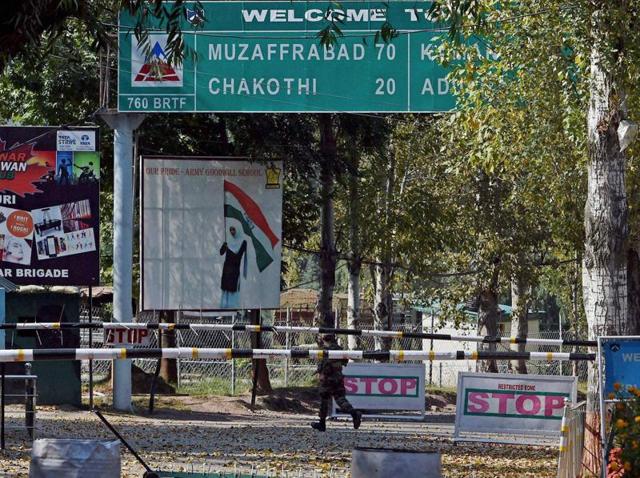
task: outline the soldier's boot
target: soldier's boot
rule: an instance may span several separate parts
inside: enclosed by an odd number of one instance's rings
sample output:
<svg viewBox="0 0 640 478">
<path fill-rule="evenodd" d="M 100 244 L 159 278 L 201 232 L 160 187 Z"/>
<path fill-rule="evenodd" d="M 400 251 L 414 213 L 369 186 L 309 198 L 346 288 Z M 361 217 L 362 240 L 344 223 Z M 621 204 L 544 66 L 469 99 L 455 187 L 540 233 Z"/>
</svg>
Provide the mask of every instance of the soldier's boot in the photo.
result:
<svg viewBox="0 0 640 478">
<path fill-rule="evenodd" d="M 318 421 L 320 422 L 315 422 L 311 424 L 311 427 L 316 430 L 320 432 L 325 432 L 326 430 L 326 423 L 323 421 Z"/>
<path fill-rule="evenodd" d="M 352 410 L 351 414 L 353 421 L 353 428 L 357 430 L 360 427 L 362 419 L 362 414 L 361 412 L 357 410 Z"/>
<path fill-rule="evenodd" d="M 319 411 L 319 421 L 311 424 L 311 427 L 318 431 L 322 432 L 326 432 L 326 418 L 328 414 L 329 408 L 329 399 L 325 396 L 321 396 L 321 399 Z"/>
</svg>

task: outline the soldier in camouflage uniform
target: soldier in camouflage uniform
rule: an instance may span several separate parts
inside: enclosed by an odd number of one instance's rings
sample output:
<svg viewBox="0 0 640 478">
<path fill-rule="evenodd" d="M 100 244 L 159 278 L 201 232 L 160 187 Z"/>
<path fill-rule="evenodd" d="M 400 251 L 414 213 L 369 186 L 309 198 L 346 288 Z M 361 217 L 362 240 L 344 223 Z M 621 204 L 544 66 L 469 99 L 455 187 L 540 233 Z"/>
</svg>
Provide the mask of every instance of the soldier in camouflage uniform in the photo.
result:
<svg viewBox="0 0 640 478">
<path fill-rule="evenodd" d="M 330 360 L 325 356 L 318 366 L 317 371 L 320 383 L 319 390 L 321 400 L 319 412 L 319 422 L 315 422 L 311 426 L 315 429 L 322 432 L 326 430 L 326 418 L 328 414 L 331 401 L 331 398 L 334 398 L 339 409 L 352 415 L 354 429 L 358 429 L 361 422 L 361 412 L 354 409 L 347 399 L 344 384 L 344 378 L 342 372 L 343 365 L 346 365 L 347 360 Z M 324 350 L 341 350 L 333 335 L 326 335 L 319 338 L 318 343 Z"/>
</svg>

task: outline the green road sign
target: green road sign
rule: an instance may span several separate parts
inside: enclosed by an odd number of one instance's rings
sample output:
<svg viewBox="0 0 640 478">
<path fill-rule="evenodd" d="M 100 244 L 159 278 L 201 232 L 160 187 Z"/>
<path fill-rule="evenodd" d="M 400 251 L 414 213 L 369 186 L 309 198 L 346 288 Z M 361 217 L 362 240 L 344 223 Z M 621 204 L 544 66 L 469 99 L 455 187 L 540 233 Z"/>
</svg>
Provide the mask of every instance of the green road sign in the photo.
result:
<svg viewBox="0 0 640 478">
<path fill-rule="evenodd" d="M 131 31 L 137 20 L 125 13 L 121 13 L 119 35 L 118 110 L 122 112 L 445 112 L 454 108 L 455 102 L 446 77 L 448 71 L 436 62 L 436 51 L 443 31 L 424 18 L 430 2 L 393 1 L 387 2 L 352 1 L 339 3 L 340 9 L 331 10 L 329 1 L 225 1 L 201 2 L 203 11 L 191 4 L 182 23 L 185 47 L 184 62 L 179 66 L 169 65 L 165 53 L 167 37 L 160 25 L 150 25 L 150 52 L 145 56 Z M 319 43 L 318 32 L 328 25 L 330 16 L 339 19 L 343 35 L 334 46 L 326 47 Z M 387 20 L 400 34 L 387 44 L 374 38 Z"/>
</svg>

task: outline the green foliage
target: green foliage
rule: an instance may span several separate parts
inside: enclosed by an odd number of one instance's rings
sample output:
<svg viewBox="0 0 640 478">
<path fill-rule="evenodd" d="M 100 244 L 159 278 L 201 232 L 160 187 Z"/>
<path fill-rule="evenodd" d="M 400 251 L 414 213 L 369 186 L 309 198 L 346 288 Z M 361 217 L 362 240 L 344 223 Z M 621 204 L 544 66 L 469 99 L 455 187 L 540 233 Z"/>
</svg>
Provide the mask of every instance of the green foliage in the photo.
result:
<svg viewBox="0 0 640 478">
<path fill-rule="evenodd" d="M 635 478 L 640 477 L 640 390 L 633 386 L 626 388 L 621 384 L 614 383 L 615 393 L 611 393 L 609 398 L 618 398 L 612 418 L 613 448 L 610 453 L 607 470 L 607 477 L 616 478 Z"/>
<path fill-rule="evenodd" d="M 439 50 L 441 62 L 450 64 L 453 70 L 449 77 L 459 98 L 459 110 L 440 121 L 442 172 L 439 186 L 450 191 L 443 195 L 447 210 L 454 211 L 455 239 L 439 254 L 445 269 L 474 272 L 448 279 L 446 289 L 437 295 L 440 300 L 451 303 L 449 310 L 456 310 L 455 304 L 474 296 L 482 289 L 495 286 L 493 282 L 497 276 L 499 290 L 508 291 L 510 282 L 517 277 L 534 286 L 542 282 L 546 290 L 573 302 L 562 304 L 571 311 L 575 302 L 574 269 L 557 265 L 574 259 L 583 246 L 582 209 L 586 195 L 586 141 L 584 121 L 588 90 L 587 51 L 583 36 L 587 14 L 577 13 L 558 2 L 545 2 L 544 8 L 539 2 L 516 3 L 484 1 L 435 2 L 432 13 L 452 26 L 449 37 Z M 491 54 L 486 55 L 466 39 L 480 33 Z"/>
<path fill-rule="evenodd" d="M 36 47 L 28 48 L 28 54 L 19 60 L 9 63 L 3 75 L 0 75 L 0 91 L 4 100 L 0 105 L 0 117 L 24 124 L 38 125 L 76 123 L 84 118 L 91 119 L 90 115 L 97 109 L 98 90 L 97 57 L 86 38 L 86 32 L 77 21 L 70 21 L 68 30 L 60 34 L 54 44 L 46 51 Z"/>
<path fill-rule="evenodd" d="M 137 18 L 134 34 L 145 48 L 149 48 L 147 28 L 152 20 L 168 33 L 167 53 L 170 61 L 179 64 L 185 51 L 179 23 L 186 13 L 186 0 L 176 0 L 168 4 L 160 0 L 5 0 L 0 4 L 0 72 L 8 62 L 18 55 L 26 53 L 34 47 L 41 48 L 43 44 L 45 51 L 57 42 L 59 36 L 63 35 L 71 20 L 75 19 L 83 25 L 92 40 L 92 47 L 103 46 L 113 42 L 112 31 L 120 11 L 126 10 Z M 200 2 L 196 0 L 195 5 L 201 9 Z"/>
<path fill-rule="evenodd" d="M 594 46 L 603 50 L 602 60 L 610 70 L 618 91 L 627 91 L 625 106 L 631 119 L 638 114 L 638 5 L 625 2 L 510 2 L 454 0 L 434 2 L 432 13 L 450 25 L 449 38 L 455 40 L 441 47 L 441 60 L 456 66 L 450 78 L 460 99 L 458 112 L 450 117 L 451 144 L 458 145 L 456 154 L 460 157 L 459 170 L 471 166 L 479 169 L 506 188 L 506 194 L 499 198 L 500 223 L 509 226 L 490 241 L 495 252 L 502 251 L 500 258 L 519 257 L 513 245 L 530 244 L 524 251 L 530 272 L 567 302 L 570 295 L 574 304 L 581 299 L 570 284 L 578 281 L 574 267 L 540 269 L 535 265 L 542 263 L 551 265 L 581 257 L 583 236 L 583 207 L 586 197 L 586 164 L 588 158 L 586 120 L 590 90 L 590 60 Z M 639 225 L 637 212 L 637 156 L 633 148 L 626 152 L 628 160 L 631 237 L 636 237 Z M 480 35 L 497 58 L 486 59 L 463 41 L 471 35 Z M 606 27 L 602 35 L 593 37 L 593 15 L 602 17 Z M 512 273 L 523 265 L 511 260 L 506 269 Z M 515 220 L 516 228 L 509 224 L 505 219 Z M 464 63 L 454 61 L 462 57 L 466 59 Z"/>
</svg>

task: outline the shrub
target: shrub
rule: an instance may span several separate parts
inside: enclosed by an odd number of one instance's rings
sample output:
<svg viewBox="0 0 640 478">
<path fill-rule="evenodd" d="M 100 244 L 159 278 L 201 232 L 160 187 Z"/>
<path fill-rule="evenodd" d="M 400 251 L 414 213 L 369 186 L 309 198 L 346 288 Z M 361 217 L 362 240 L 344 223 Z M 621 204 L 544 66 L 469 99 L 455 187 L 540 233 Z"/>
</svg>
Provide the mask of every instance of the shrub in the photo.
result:
<svg viewBox="0 0 640 478">
<path fill-rule="evenodd" d="M 619 400 L 615 405 L 613 413 L 613 422 L 614 446 L 610 452 L 608 461 L 607 478 L 640 478 L 640 389 L 633 386 L 625 387 L 618 383 L 614 383 L 614 392 L 609 394 L 609 398 Z"/>
</svg>

